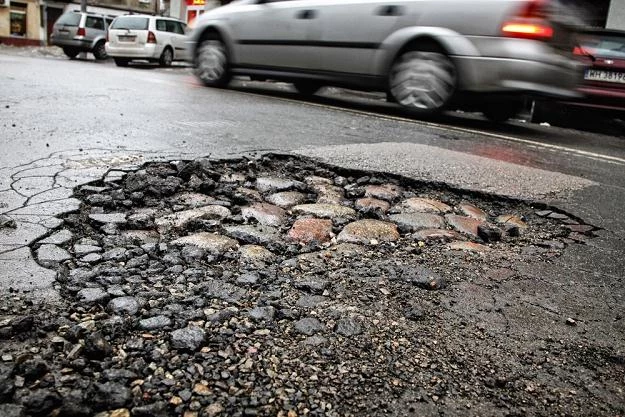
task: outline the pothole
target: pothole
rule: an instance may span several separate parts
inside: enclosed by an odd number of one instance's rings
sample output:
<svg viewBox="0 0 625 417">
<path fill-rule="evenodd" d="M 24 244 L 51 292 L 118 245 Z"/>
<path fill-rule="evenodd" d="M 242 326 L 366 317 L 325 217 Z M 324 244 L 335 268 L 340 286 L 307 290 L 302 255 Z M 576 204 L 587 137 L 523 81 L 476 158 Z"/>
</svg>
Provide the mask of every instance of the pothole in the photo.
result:
<svg viewBox="0 0 625 417">
<path fill-rule="evenodd" d="M 455 371 L 459 358 L 449 361 L 436 343 L 441 337 L 440 318 L 446 294 L 458 284 L 485 275 L 499 282 L 517 278 L 517 265 L 555 259 L 571 244 L 584 243 L 595 228 L 556 210 L 523 202 L 453 190 L 386 174 L 343 170 L 300 157 L 267 155 L 258 159 L 149 163 L 139 170 L 77 188 L 75 196 L 83 201 L 80 212 L 64 215 L 62 228 L 31 246 L 39 263 L 58 271 L 58 287 L 69 305 L 49 327 L 55 338 L 40 341 L 44 366 L 29 356 L 19 365 L 11 372 L 23 381 L 8 394 L 30 414 L 58 411 L 62 415 L 87 415 L 96 411 L 124 409 L 131 415 L 237 416 L 242 415 L 402 415 L 397 407 L 421 411 L 446 398 L 465 401 L 492 387 L 475 383 L 476 374 Z M 4 325 L 7 334 L 19 333 L 8 320 Z M 523 404 L 524 391 L 512 395 L 512 400 Z"/>
</svg>

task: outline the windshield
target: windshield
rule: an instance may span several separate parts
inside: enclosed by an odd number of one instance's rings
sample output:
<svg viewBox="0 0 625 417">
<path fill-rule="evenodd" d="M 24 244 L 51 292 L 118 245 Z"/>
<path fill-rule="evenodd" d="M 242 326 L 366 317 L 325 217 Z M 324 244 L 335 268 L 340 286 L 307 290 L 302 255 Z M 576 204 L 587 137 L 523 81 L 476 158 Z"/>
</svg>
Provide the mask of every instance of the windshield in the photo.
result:
<svg viewBox="0 0 625 417">
<path fill-rule="evenodd" d="M 81 16 L 79 13 L 68 13 L 63 15 L 57 20 L 56 24 L 60 25 L 69 26 L 78 26 L 79 22 L 80 22 Z"/>
<path fill-rule="evenodd" d="M 114 21 L 110 29 L 123 29 L 144 30 L 148 30 L 148 18 L 142 17 L 117 17 Z"/>
<path fill-rule="evenodd" d="M 618 58 L 625 58 L 625 35 L 621 36 L 613 34 L 585 34 L 580 37 L 580 44 L 586 52 L 595 56 Z"/>
</svg>

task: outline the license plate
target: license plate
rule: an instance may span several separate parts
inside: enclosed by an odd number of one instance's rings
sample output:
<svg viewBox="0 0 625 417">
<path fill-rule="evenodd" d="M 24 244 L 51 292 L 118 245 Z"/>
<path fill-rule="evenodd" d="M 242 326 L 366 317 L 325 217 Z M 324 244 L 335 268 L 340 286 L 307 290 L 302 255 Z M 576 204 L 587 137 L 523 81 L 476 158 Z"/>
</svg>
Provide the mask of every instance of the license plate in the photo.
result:
<svg viewBox="0 0 625 417">
<path fill-rule="evenodd" d="M 590 69 L 585 71 L 585 80 L 609 82 L 625 84 L 625 73 L 608 71 L 598 70 L 594 70 Z"/>
<path fill-rule="evenodd" d="M 119 37 L 118 35 L 118 40 L 121 42 L 133 42 L 136 38 L 136 36 L 120 35 Z"/>
</svg>

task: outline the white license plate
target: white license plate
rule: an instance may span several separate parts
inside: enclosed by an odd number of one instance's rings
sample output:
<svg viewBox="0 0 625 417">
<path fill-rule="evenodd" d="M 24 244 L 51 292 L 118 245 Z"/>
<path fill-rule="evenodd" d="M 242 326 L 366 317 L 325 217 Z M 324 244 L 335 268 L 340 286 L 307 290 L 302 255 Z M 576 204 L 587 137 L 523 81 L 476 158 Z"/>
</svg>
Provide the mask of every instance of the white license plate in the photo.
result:
<svg viewBox="0 0 625 417">
<path fill-rule="evenodd" d="M 118 40 L 121 42 L 134 42 L 136 38 L 136 36 L 120 35 L 119 37 L 118 35 Z"/>
<path fill-rule="evenodd" d="M 588 69 L 586 70 L 584 78 L 587 80 L 596 81 L 610 82 L 617 83 L 621 83 L 625 84 L 625 73 L 608 71 Z"/>
</svg>

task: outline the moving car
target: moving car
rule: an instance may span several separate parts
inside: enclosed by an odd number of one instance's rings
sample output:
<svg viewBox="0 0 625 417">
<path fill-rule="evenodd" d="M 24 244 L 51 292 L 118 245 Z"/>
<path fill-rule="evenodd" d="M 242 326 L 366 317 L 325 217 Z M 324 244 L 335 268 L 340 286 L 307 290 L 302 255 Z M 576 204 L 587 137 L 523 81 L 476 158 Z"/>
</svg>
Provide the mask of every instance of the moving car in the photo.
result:
<svg viewBox="0 0 625 417">
<path fill-rule="evenodd" d="M 157 62 L 162 66 L 170 66 L 174 60 L 184 60 L 188 58 L 186 47 L 185 23 L 177 19 L 157 16 L 141 15 L 124 15 L 116 18 L 110 26 L 106 46 L 106 50 L 118 66 L 127 66 L 130 61 L 137 60 L 147 60 L 153 62 Z"/>
<path fill-rule="evenodd" d="M 565 118 L 571 113 L 578 109 L 596 116 L 601 115 L 611 117 L 625 117 L 625 31 L 609 30 L 590 30 L 579 33 L 577 45 L 574 49 L 574 53 L 587 67 L 584 73 L 584 81 L 577 89 L 583 96 L 579 99 L 560 102 L 535 102 L 533 108 L 532 121 L 537 122 L 549 121 L 557 123 L 566 122 Z"/>
<path fill-rule="evenodd" d="M 75 58 L 80 52 L 91 52 L 99 60 L 107 59 L 107 54 L 105 49 L 106 33 L 107 29 L 114 18 L 94 13 L 71 11 L 65 13 L 54 23 L 51 35 L 51 43 L 62 48 L 65 54 L 71 58 Z"/>
<path fill-rule="evenodd" d="M 233 76 L 243 75 L 258 79 L 276 79 L 292 82 L 301 94 L 312 94 L 325 85 L 386 92 L 398 103 L 420 114 L 438 113 L 448 107 L 477 108 L 492 120 L 503 121 L 513 116 L 522 108 L 525 95 L 555 98 L 572 98 L 578 95 L 573 91 L 581 77 L 582 65 L 572 58 L 573 30 L 552 9 L 548 1 L 530 0 L 260 0 L 239 0 L 225 6 L 208 11 L 198 18 L 189 43 L 196 75 L 206 86 L 225 87 Z"/>
</svg>

